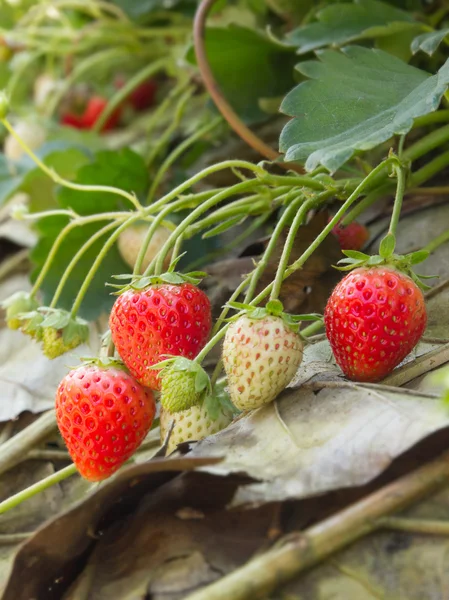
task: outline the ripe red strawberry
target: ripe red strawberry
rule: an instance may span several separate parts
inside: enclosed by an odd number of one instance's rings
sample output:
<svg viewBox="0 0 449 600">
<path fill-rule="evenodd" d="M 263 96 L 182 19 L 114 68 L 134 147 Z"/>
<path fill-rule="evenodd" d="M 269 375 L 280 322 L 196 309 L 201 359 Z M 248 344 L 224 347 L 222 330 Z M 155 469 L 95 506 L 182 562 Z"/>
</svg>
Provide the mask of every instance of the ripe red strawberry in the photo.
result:
<svg viewBox="0 0 449 600">
<path fill-rule="evenodd" d="M 355 221 L 354 221 L 346 225 L 339 223 L 332 229 L 332 232 L 337 239 L 342 250 L 360 250 L 370 237 L 368 229 L 363 225 Z"/>
<path fill-rule="evenodd" d="M 192 283 L 183 283 L 179 285 L 160 283 L 143 290 L 128 289 L 118 297 L 111 311 L 109 323 L 113 342 L 120 356 L 127 367 L 140 383 L 153 389 L 160 389 L 159 372 L 150 368 L 155 364 L 170 356 L 180 356 L 192 359 L 196 357 L 207 341 L 211 327 L 211 311 L 209 298 Z"/>
<path fill-rule="evenodd" d="M 141 112 L 154 105 L 158 88 L 158 84 L 156 80 L 152 79 L 145 81 L 132 91 L 127 100 L 129 102 L 136 112 Z M 118 76 L 115 80 L 115 87 L 118 89 L 122 88 L 125 84 L 126 80 L 124 76 Z"/>
<path fill-rule="evenodd" d="M 324 319 L 327 335 L 337 362 L 347 377 L 357 381 L 379 381 L 387 375 L 410 353 L 421 337 L 426 326 L 427 318 L 423 294 L 410 277 L 392 267 L 386 266 L 358 268 L 346 275 L 334 289 L 329 299 L 325 310 Z"/>
<path fill-rule="evenodd" d="M 82 120 L 82 116 L 70 111 L 69 111 L 62 114 L 60 119 L 60 123 L 65 126 L 72 127 L 78 129 L 84 129 L 84 125 Z"/>
<path fill-rule="evenodd" d="M 246 315 L 242 316 L 232 323 L 226 333 L 223 346 L 223 363 L 228 379 L 228 389 L 231 401 L 240 410 L 251 410 L 270 402 L 288 385 L 293 378 L 302 360 L 303 352 L 303 345 L 300 335 L 292 330 L 289 326 L 281 317 L 268 314 L 259 320 Z"/>
<path fill-rule="evenodd" d="M 112 475 L 125 462 L 130 458 L 142 442 L 150 428 L 155 414 L 155 402 L 151 391 L 138 384 L 128 373 L 117 367 L 91 365 L 82 366 L 69 372 L 60 383 L 56 395 L 56 416 L 59 429 L 74 463 L 82 476 L 91 481 L 100 481 Z"/>
<path fill-rule="evenodd" d="M 91 129 L 95 124 L 104 110 L 108 103 L 107 99 L 100 96 L 92 96 L 89 100 L 81 119 L 82 127 L 86 129 Z M 113 129 L 117 126 L 121 116 L 121 108 L 117 108 L 111 115 L 103 126 L 101 131 L 105 131 Z"/>
</svg>

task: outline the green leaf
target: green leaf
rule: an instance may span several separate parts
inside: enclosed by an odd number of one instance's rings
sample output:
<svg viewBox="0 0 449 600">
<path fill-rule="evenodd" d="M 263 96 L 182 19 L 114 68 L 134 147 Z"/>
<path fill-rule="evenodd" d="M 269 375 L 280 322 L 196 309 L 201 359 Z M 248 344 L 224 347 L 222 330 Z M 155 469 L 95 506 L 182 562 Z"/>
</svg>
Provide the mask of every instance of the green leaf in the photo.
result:
<svg viewBox="0 0 449 600">
<path fill-rule="evenodd" d="M 340 3 L 326 7 L 317 13 L 318 22 L 312 23 L 299 27 L 288 34 L 286 41 L 298 48 L 297 53 L 301 54 L 330 45 L 339 46 L 358 39 L 373 38 L 394 33 L 415 24 L 413 17 L 409 13 L 397 9 L 388 4 L 375 0 L 360 0 L 353 3 Z"/>
<path fill-rule="evenodd" d="M 119 151 L 102 151 L 97 153 L 93 162 L 82 166 L 78 171 L 74 182 L 88 185 L 106 185 L 118 188 L 142 197 L 148 186 L 148 172 L 142 157 L 130 149 L 126 148 Z M 107 192 L 82 192 L 68 188 L 61 188 L 58 194 L 58 200 L 60 205 L 65 208 L 70 207 L 80 214 L 86 215 L 118 210 L 127 210 L 132 207 L 131 202 L 121 196 Z"/>
<path fill-rule="evenodd" d="M 368 255 L 362 252 L 354 250 L 343 250 L 342 253 L 346 256 L 352 259 L 362 260 L 366 260 L 368 257 Z"/>
<path fill-rule="evenodd" d="M 295 61 L 293 49 L 278 44 L 263 33 L 237 26 L 233 25 L 226 28 L 218 28 L 208 27 L 206 34 L 206 52 L 213 73 L 226 98 L 242 119 L 249 123 L 264 121 L 269 116 L 260 108 L 259 99 L 278 97 L 286 93 L 294 83 L 293 74 L 293 68 Z M 187 52 L 187 58 L 192 64 L 196 63 L 193 47 Z"/>
<path fill-rule="evenodd" d="M 281 110 L 294 118 L 282 130 L 279 146 L 287 161 L 305 161 L 306 170 L 311 171 L 321 164 L 333 173 L 352 157 L 356 150 L 368 150 L 385 141 L 395 134 L 406 134 L 411 128 L 415 118 L 436 110 L 449 82 L 449 61 L 447 61 L 436 75 L 432 76 L 382 51 L 350 46 L 342 52 L 327 50 L 319 53 L 320 60 L 300 63 L 297 68 L 311 79 L 300 84 L 287 95 L 282 104 Z"/>
<path fill-rule="evenodd" d="M 199 393 L 206 389 L 211 386 L 210 385 L 210 381 L 209 377 L 205 371 L 201 368 L 200 368 L 196 371 L 195 378 L 195 390 L 198 394 Z"/>
<path fill-rule="evenodd" d="M 111 0 L 114 4 L 118 6 L 133 19 L 139 19 L 152 12 L 159 10 L 164 10 L 168 8 L 172 9 L 183 2 L 183 0 L 171 0 L 168 2 L 165 0 Z M 194 4 L 193 0 L 189 0 L 191 4 Z"/>
<path fill-rule="evenodd" d="M 396 244 L 396 239 L 394 233 L 389 233 L 381 240 L 379 248 L 379 253 L 382 258 L 387 259 L 391 257 L 394 252 Z"/>
<path fill-rule="evenodd" d="M 412 53 L 414 54 L 421 50 L 431 56 L 436 50 L 445 37 L 449 35 L 449 27 L 441 30 L 422 34 L 418 36 L 412 41 L 411 48 Z"/>
</svg>

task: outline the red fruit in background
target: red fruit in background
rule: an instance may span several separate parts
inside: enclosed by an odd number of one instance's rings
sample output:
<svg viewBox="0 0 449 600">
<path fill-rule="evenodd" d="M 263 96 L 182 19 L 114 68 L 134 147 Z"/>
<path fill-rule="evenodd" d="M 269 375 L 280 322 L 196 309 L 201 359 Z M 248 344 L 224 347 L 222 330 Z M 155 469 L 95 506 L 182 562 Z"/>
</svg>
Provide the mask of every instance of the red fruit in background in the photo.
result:
<svg viewBox="0 0 449 600">
<path fill-rule="evenodd" d="M 149 108 L 155 104 L 156 96 L 158 89 L 158 85 L 157 81 L 153 79 L 149 79 L 141 84 L 133 90 L 126 100 L 130 104 L 131 104 L 135 111 L 140 112 Z M 120 89 L 125 85 L 126 81 L 124 75 L 120 75 L 115 78 L 115 88 Z"/>
<path fill-rule="evenodd" d="M 129 99 L 130 103 L 137 112 L 142 111 L 154 105 L 158 88 L 158 83 L 154 80 L 148 80 L 139 86 L 130 94 Z"/>
<path fill-rule="evenodd" d="M 81 119 L 84 128 L 89 129 L 93 128 L 108 103 L 107 99 L 100 96 L 92 96 L 89 100 Z M 121 116 L 121 108 L 117 108 L 107 120 L 101 130 L 101 131 L 105 131 L 113 129 L 117 126 Z"/>
<path fill-rule="evenodd" d="M 355 221 L 354 221 L 346 225 L 339 223 L 331 230 L 337 239 L 342 250 L 360 250 L 369 238 L 369 231 L 365 226 Z"/>
<path fill-rule="evenodd" d="M 209 337 L 212 322 L 210 303 L 207 295 L 191 283 L 176 285 L 162 283 L 151 286 L 145 290 L 128 290 L 118 297 L 111 311 L 109 322 L 113 342 L 120 356 L 127 367 L 140 383 L 153 389 L 160 389 L 159 372 L 150 367 L 170 356 L 181 356 L 192 359 L 198 355 Z"/>
<path fill-rule="evenodd" d="M 139 384 L 126 372 L 118 368 L 85 365 L 69 372 L 62 380 L 56 393 L 56 417 L 58 426 L 70 454 L 78 470 L 83 477 L 91 481 L 100 481 L 112 475 L 125 462 L 131 457 L 143 440 L 151 427 L 155 413 L 155 403 L 152 392 Z"/>
<path fill-rule="evenodd" d="M 380 266 L 369 268 L 361 267 L 347 274 L 334 289 L 328 301 L 324 315 L 326 334 L 337 362 L 347 377 L 357 381 L 379 381 L 387 375 L 408 355 L 418 342 L 426 328 L 427 316 L 423 294 L 410 277 L 390 267 Z"/>
<path fill-rule="evenodd" d="M 71 112 L 67 112 L 62 114 L 59 122 L 63 125 L 80 129 L 84 129 L 84 127 L 81 116 Z"/>
</svg>

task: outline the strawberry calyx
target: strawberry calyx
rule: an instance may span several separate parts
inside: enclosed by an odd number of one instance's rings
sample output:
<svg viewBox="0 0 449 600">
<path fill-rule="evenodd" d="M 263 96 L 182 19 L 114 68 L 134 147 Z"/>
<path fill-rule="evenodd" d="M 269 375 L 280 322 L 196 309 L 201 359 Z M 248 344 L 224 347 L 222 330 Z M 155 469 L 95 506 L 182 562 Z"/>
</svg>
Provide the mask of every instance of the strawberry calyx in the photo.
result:
<svg viewBox="0 0 449 600">
<path fill-rule="evenodd" d="M 16 316 L 20 323 L 19 328 L 25 333 L 42 342 L 43 352 L 47 357 L 53 359 L 70 350 L 75 348 L 88 340 L 89 336 L 89 327 L 87 321 L 77 317 L 73 317 L 68 311 L 42 306 L 34 310 L 26 312 L 18 313 Z"/>
<path fill-rule="evenodd" d="M 346 258 L 340 260 L 335 268 L 341 271 L 348 271 L 362 267 L 374 267 L 387 266 L 402 272 L 411 278 L 421 290 L 426 290 L 431 289 L 421 279 L 430 279 L 436 276 L 429 276 L 419 275 L 415 273 L 412 267 L 426 260 L 429 256 L 429 252 L 423 249 L 405 255 L 401 255 L 394 253 L 395 245 L 395 236 L 390 233 L 382 239 L 379 249 L 379 254 L 370 256 L 360 251 L 348 250 L 342 251 Z"/>
<path fill-rule="evenodd" d="M 81 357 L 82 363 L 72 368 L 77 369 L 82 368 L 88 366 L 96 366 L 103 369 L 107 369 L 112 368 L 120 370 L 129 373 L 128 369 L 126 367 L 122 361 L 116 358 L 112 357 Z"/>
<path fill-rule="evenodd" d="M 106 284 L 117 289 L 114 293 L 116 295 L 120 295 L 129 290 L 134 290 L 141 291 L 146 289 L 151 286 L 155 286 L 165 284 L 180 285 L 184 283 L 190 283 L 197 286 L 207 274 L 200 271 L 195 271 L 187 273 L 186 274 L 174 271 L 168 271 L 158 275 L 136 275 L 124 274 L 113 276 L 114 279 L 121 280 L 131 279 L 130 283 L 120 285 Z"/>
<path fill-rule="evenodd" d="M 250 318 L 256 320 L 264 319 L 268 316 L 273 316 L 281 318 L 287 326 L 295 332 L 299 331 L 300 323 L 304 321 L 322 321 L 323 317 L 319 313 L 314 313 L 299 315 L 293 315 L 285 312 L 282 302 L 278 300 L 271 300 L 263 307 L 255 307 L 251 305 L 237 302 L 230 302 L 226 304 L 227 307 L 238 310 L 240 312 L 227 320 L 231 322 L 236 320 L 244 314 Z"/>
<path fill-rule="evenodd" d="M 195 377 L 195 389 L 196 393 L 200 393 L 207 389 L 211 393 L 211 383 L 208 375 L 199 363 L 184 357 L 180 357 L 172 356 L 149 367 L 152 369 L 161 370 L 161 377 L 164 377 L 164 371 L 169 368 L 172 371 L 193 373 Z"/>
<path fill-rule="evenodd" d="M 20 329 L 23 323 L 23 320 L 20 315 L 31 312 L 37 309 L 39 305 L 37 301 L 28 292 L 18 291 L 0 303 L 0 306 L 6 310 L 6 320 L 7 324 L 10 329 Z"/>
<path fill-rule="evenodd" d="M 204 396 L 204 402 L 206 409 L 212 420 L 216 421 L 220 417 L 220 413 L 223 413 L 233 418 L 241 413 L 241 411 L 235 407 L 230 398 L 227 386 L 227 379 L 223 378 L 215 383 L 213 390 Z"/>
</svg>

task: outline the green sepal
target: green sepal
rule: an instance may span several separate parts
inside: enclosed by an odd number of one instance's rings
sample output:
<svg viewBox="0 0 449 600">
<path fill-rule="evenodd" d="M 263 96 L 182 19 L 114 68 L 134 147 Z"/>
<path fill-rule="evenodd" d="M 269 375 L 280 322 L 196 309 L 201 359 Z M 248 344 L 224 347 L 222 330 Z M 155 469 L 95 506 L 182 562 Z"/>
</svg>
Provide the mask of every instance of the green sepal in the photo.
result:
<svg viewBox="0 0 449 600">
<path fill-rule="evenodd" d="M 195 271 L 185 274 L 173 271 L 174 272 L 168 271 L 160 275 L 140 276 L 134 276 L 130 283 L 120 286 L 107 283 L 109 287 L 119 288 L 117 292 L 113 292 L 114 295 L 119 295 L 129 290 L 144 290 L 149 287 L 159 285 L 166 283 L 174 285 L 179 285 L 187 282 L 197 286 L 207 274 L 200 271 Z M 130 277 L 127 275 L 116 275 L 113 279 L 125 279 Z"/>
<path fill-rule="evenodd" d="M 82 363 L 72 368 L 75 369 L 85 366 L 97 366 L 101 368 L 115 368 L 123 371 L 129 374 L 129 372 L 125 364 L 120 360 L 114 357 L 81 357 Z"/>
<path fill-rule="evenodd" d="M 424 291 L 431 288 L 423 283 L 422 279 L 430 279 L 438 276 L 425 276 L 417 275 L 412 269 L 412 265 L 420 263 L 427 259 L 430 253 L 425 250 L 419 250 L 406 255 L 389 254 L 394 245 L 395 241 L 393 234 L 389 234 L 383 238 L 379 255 L 374 255 L 370 256 L 358 251 L 348 250 L 342 251 L 346 258 L 340 260 L 334 268 L 344 272 L 363 267 L 389 266 L 407 275 L 415 282 L 418 287 Z"/>
<path fill-rule="evenodd" d="M 20 315 L 34 311 L 38 308 L 39 304 L 28 292 L 19 291 L 4 300 L 0 305 L 2 308 L 6 309 L 6 321 L 9 328 L 14 330 L 22 328 L 23 320 Z"/>
<path fill-rule="evenodd" d="M 227 391 L 227 382 L 225 377 L 214 385 L 213 391 L 205 396 L 204 399 L 205 406 L 208 413 L 213 420 L 217 420 L 219 417 L 221 412 L 233 417 L 241 413 L 233 404 Z"/>
<path fill-rule="evenodd" d="M 388 259 L 393 255 L 396 245 L 396 238 L 393 233 L 389 233 L 380 241 L 379 252 L 380 256 L 384 259 Z"/>
<path fill-rule="evenodd" d="M 160 399 L 162 407 L 172 413 L 180 412 L 190 408 L 195 405 L 200 405 L 206 392 L 210 394 L 212 389 L 209 377 L 199 363 L 190 360 L 183 357 L 174 357 L 158 363 L 155 368 L 163 368 L 160 375 L 161 381 L 161 395 Z"/>
<path fill-rule="evenodd" d="M 250 305 L 237 302 L 229 302 L 226 306 L 240 311 L 239 313 L 227 319 L 228 322 L 233 322 L 239 319 L 244 314 L 249 318 L 255 320 L 260 320 L 269 316 L 274 316 L 280 318 L 295 332 L 299 332 L 299 324 L 303 321 L 322 321 L 323 318 L 321 314 L 314 313 L 299 315 L 294 315 L 284 312 L 284 308 L 281 302 L 277 300 L 270 300 L 265 307 L 254 307 Z"/>
</svg>

